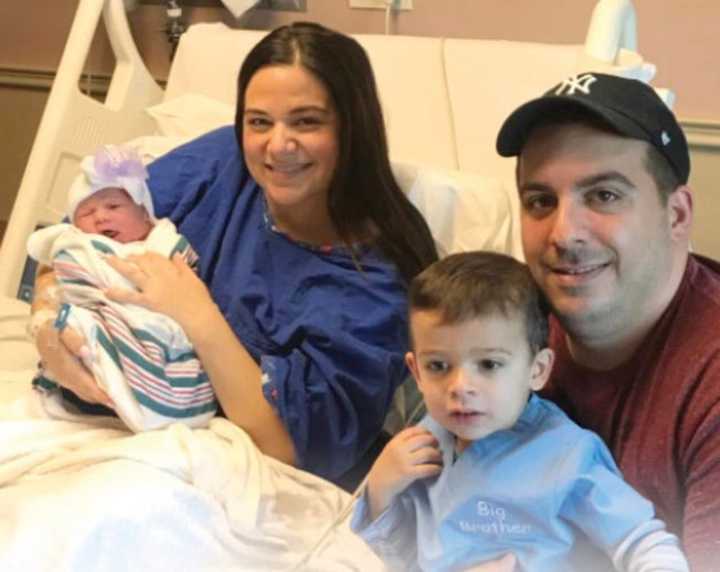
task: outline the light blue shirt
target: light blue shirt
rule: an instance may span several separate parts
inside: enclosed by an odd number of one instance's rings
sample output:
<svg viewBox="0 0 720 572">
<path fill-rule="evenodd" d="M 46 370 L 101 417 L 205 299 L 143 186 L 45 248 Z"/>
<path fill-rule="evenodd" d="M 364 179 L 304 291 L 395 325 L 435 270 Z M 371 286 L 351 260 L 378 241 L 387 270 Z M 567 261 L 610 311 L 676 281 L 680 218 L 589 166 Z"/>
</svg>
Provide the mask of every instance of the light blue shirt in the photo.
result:
<svg viewBox="0 0 720 572">
<path fill-rule="evenodd" d="M 676 538 L 665 531 L 663 523 L 655 519 L 653 506 L 623 480 L 608 450 L 598 436 L 577 426 L 554 404 L 533 395 L 515 426 L 474 442 L 454 461 L 454 436 L 429 417 L 421 422 L 438 437 L 445 467 L 439 476 L 414 482 L 373 523 L 369 522 L 367 497 L 360 499 L 351 525 L 391 568 L 406 570 L 453 570 L 500 557 L 509 552 L 516 554 L 519 569 L 525 571 L 614 570 L 611 558 L 622 564 L 619 569 L 638 556 L 647 557 L 648 542 L 636 550 L 641 540 L 651 538 L 651 544 L 661 545 L 663 553 L 679 559 L 681 569 L 685 569 Z"/>
</svg>

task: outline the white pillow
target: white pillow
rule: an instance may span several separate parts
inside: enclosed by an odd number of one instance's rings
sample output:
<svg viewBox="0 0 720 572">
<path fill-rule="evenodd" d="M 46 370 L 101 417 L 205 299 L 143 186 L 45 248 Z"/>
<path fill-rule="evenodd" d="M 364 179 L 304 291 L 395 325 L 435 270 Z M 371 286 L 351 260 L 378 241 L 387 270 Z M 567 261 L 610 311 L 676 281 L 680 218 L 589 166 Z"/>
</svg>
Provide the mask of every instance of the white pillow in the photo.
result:
<svg viewBox="0 0 720 572">
<path fill-rule="evenodd" d="M 393 171 L 400 187 L 425 217 L 441 255 L 472 250 L 489 250 L 521 257 L 519 246 L 514 244 L 512 207 L 508 192 L 500 180 L 471 173 L 425 167 L 411 163 L 393 162 Z M 160 156 L 186 141 L 191 137 L 188 133 L 191 128 L 204 129 L 200 134 L 220 126 L 207 121 L 201 124 L 201 114 L 197 114 L 198 108 L 191 106 L 189 118 L 179 112 L 164 128 L 175 133 L 162 136 L 148 136 L 135 139 L 130 144 L 148 161 Z M 164 112 L 170 109 L 174 112 L 183 111 L 185 106 L 179 104 L 180 97 L 172 102 L 155 106 Z M 193 96 L 197 101 L 205 100 L 224 106 L 203 96 Z M 179 133 L 182 127 L 184 134 Z M 206 119 L 211 115 L 205 114 Z"/>
<path fill-rule="evenodd" d="M 203 95 L 193 93 L 189 93 L 148 108 L 145 111 L 155 120 L 159 134 L 165 136 L 191 138 L 196 137 L 220 127 L 234 123 L 235 109 L 232 105 L 218 101 Z"/>
<path fill-rule="evenodd" d="M 511 202 L 507 191 L 500 180 L 471 173 L 423 167 L 414 164 L 393 162 L 393 171 L 400 186 L 423 215 L 428 223 L 441 255 L 472 250 L 488 250 L 516 256 L 518 250 L 513 243 L 513 220 Z"/>
</svg>

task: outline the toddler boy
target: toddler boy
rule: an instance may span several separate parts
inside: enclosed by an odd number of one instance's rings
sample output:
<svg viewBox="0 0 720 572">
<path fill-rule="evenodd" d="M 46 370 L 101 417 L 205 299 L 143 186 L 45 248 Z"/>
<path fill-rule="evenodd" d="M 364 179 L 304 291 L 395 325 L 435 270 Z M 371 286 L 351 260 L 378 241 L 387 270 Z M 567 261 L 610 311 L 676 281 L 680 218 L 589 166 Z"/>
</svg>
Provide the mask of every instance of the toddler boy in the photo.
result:
<svg viewBox="0 0 720 572">
<path fill-rule="evenodd" d="M 393 570 L 463 570 L 513 553 L 520 571 L 623 570 L 689 570 L 677 540 L 654 515 L 653 506 L 624 482 L 607 448 L 596 435 L 575 425 L 555 405 L 534 395 L 550 377 L 554 354 L 547 347 L 547 313 L 527 267 L 513 259 L 496 253 L 473 252 L 452 255 L 433 264 L 413 280 L 408 294 L 412 350 L 405 357 L 424 399 L 428 414 L 420 425 L 403 430 L 388 443 L 370 471 L 366 492 L 356 508 L 352 526 Z"/>
</svg>

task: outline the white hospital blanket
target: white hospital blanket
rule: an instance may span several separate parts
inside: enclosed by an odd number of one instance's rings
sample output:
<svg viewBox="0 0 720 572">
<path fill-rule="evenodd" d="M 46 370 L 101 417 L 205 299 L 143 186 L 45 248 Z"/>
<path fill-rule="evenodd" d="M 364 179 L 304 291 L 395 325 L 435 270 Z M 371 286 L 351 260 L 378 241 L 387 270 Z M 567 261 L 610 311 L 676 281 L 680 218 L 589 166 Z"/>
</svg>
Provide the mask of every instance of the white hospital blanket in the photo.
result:
<svg viewBox="0 0 720 572">
<path fill-rule="evenodd" d="M 179 423 L 162 430 L 133 435 L 114 420 L 96 417 L 82 423 L 37 417 L 37 395 L 29 391 L 25 397 L 0 412 L 0 570 L 44 572 L 100 570 L 104 572 L 127 571 L 261 571 L 291 570 L 314 547 L 328 525 L 339 515 L 350 496 L 328 482 L 262 455 L 244 432 L 223 419 L 213 419 L 207 429 L 191 429 Z M 345 519 L 302 570 L 353 571 L 383 570 L 383 566 L 358 537 L 352 534 Z"/>
<path fill-rule="evenodd" d="M 33 258 L 45 264 L 52 264 L 61 289 L 62 301 L 68 303 L 68 323 L 85 335 L 91 355 L 86 364 L 116 405 L 117 413 L 133 431 L 160 428 L 179 421 L 192 426 L 204 426 L 215 413 L 217 405 L 211 385 L 186 335 L 177 323 L 168 317 L 131 304 L 118 304 L 107 299 L 101 289 L 113 286 L 134 287 L 104 260 L 105 254 L 113 254 L 120 257 L 152 251 L 167 257 L 179 251 L 190 263 L 197 259 L 194 252 L 168 219 L 159 220 L 145 241 L 122 244 L 101 235 L 85 233 L 68 224 L 53 225 L 32 234 L 28 241 L 28 251 Z M 46 389 L 48 410 L 61 417 L 70 418 L 56 385 L 41 378 L 37 386 Z"/>
</svg>

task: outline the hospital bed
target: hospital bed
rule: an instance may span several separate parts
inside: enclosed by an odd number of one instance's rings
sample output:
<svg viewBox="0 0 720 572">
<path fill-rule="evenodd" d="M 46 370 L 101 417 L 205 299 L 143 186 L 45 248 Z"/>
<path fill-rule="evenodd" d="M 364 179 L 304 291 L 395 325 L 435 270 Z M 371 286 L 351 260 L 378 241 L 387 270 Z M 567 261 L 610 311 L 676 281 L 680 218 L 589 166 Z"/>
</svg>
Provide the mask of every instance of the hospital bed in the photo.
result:
<svg viewBox="0 0 720 572">
<path fill-rule="evenodd" d="M 218 419 L 209 429 L 192 431 L 183 427 L 133 436 L 112 424 L 58 422 L 40 418 L 28 384 L 38 358 L 25 333 L 31 280 L 26 264 L 25 241 L 34 227 L 61 220 L 67 190 L 81 159 L 103 143 L 131 142 L 149 159 L 199 134 L 233 121 L 236 73 L 244 56 L 265 32 L 230 29 L 221 24 L 196 24 L 182 37 L 164 90 L 153 80 L 134 46 L 122 0 L 81 0 L 24 175 L 0 252 L 0 479 L 0 568 L 43 570 L 160 570 L 301 569 L 354 570 L 382 569 L 379 562 L 347 531 L 346 509 L 352 498 L 331 484 L 261 456 L 241 431 Z M 557 45 L 517 42 L 380 35 L 356 35 L 373 63 L 387 124 L 391 156 L 398 181 L 427 218 L 441 252 L 486 248 L 521 256 L 512 160 L 502 159 L 494 152 L 494 138 L 503 119 L 519 104 L 576 72 L 594 70 L 651 81 L 656 69 L 636 52 L 634 11 L 630 0 L 599 0 L 582 45 Z M 79 82 L 95 31 L 102 17 L 117 61 L 104 102 L 81 93 Z M 400 427 L 406 407 L 399 396 L 392 423 Z M 669 103 L 671 92 L 658 90 Z"/>
</svg>

